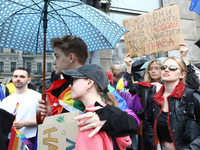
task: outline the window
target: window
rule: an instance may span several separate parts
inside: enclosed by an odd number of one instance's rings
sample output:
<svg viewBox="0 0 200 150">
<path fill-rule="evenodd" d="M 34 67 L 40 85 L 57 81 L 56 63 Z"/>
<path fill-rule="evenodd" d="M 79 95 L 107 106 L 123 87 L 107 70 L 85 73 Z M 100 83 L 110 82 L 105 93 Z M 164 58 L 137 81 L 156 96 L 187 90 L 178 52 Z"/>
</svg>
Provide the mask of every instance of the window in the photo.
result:
<svg viewBox="0 0 200 150">
<path fill-rule="evenodd" d="M 47 63 L 47 72 L 51 72 L 52 70 L 52 63 Z"/>
<path fill-rule="evenodd" d="M 0 71 L 3 72 L 4 72 L 4 62 L 0 62 Z"/>
<path fill-rule="evenodd" d="M 0 53 L 4 53 L 4 48 L 0 47 Z"/>
<path fill-rule="evenodd" d="M 27 51 L 23 51 L 22 54 L 25 55 L 35 55 L 32 53 Z"/>
<path fill-rule="evenodd" d="M 125 54 L 126 54 L 126 49 L 124 48 L 122 48 L 122 53 Z"/>
<path fill-rule="evenodd" d="M 11 72 L 13 72 L 16 68 L 16 62 L 11 62 Z"/>
<path fill-rule="evenodd" d="M 26 62 L 26 69 L 30 71 L 31 73 L 31 62 Z"/>
<path fill-rule="evenodd" d="M 42 64 L 43 63 L 39 62 L 37 64 L 37 73 L 41 73 L 42 71 Z"/>
<path fill-rule="evenodd" d="M 15 49 L 11 49 L 11 53 L 16 53 Z"/>
<path fill-rule="evenodd" d="M 114 54 L 113 54 L 116 58 L 118 55 L 118 50 L 119 52 L 118 48 L 115 48 L 114 50 Z"/>
</svg>

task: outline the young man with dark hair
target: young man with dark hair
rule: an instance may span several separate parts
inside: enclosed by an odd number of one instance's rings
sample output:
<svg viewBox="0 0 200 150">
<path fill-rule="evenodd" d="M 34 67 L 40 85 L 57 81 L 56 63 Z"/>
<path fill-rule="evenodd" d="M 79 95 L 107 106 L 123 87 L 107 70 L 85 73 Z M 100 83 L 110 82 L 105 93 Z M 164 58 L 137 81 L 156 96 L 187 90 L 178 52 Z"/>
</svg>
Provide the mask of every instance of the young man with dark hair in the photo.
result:
<svg viewBox="0 0 200 150">
<path fill-rule="evenodd" d="M 127 109 L 126 112 L 122 111 L 118 108 L 113 106 L 108 105 L 102 109 L 101 105 L 100 107 L 89 108 L 91 109 L 87 111 L 93 110 L 97 111 L 84 114 L 75 118 L 78 120 L 85 118 L 90 118 L 83 121 L 79 122 L 78 126 L 83 126 L 80 131 L 88 130 L 92 128 L 96 128 L 90 135 L 90 137 L 94 136 L 97 132 L 102 131 L 106 131 L 110 135 L 114 137 L 120 136 L 131 135 L 136 134 L 139 128 L 140 123 L 136 115 L 125 107 L 124 106 L 124 110 Z M 61 70 L 75 70 L 80 67 L 84 65 L 88 56 L 88 51 L 87 46 L 82 39 L 71 35 L 67 35 L 61 38 L 55 38 L 51 40 L 52 47 L 55 49 L 54 56 L 55 54 L 55 60 L 53 63 L 55 66 L 56 74 L 60 75 L 62 74 Z M 68 87 L 70 82 L 66 78 L 60 80 L 54 81 L 51 87 L 46 91 L 47 97 L 46 101 L 44 100 L 39 100 L 38 110 L 41 112 L 41 115 L 46 116 L 57 114 L 65 112 L 70 112 L 76 110 L 83 110 L 85 109 L 83 105 L 80 101 L 75 101 L 71 99 L 70 92 L 71 89 Z M 132 115 L 126 114 L 128 113 Z"/>
</svg>

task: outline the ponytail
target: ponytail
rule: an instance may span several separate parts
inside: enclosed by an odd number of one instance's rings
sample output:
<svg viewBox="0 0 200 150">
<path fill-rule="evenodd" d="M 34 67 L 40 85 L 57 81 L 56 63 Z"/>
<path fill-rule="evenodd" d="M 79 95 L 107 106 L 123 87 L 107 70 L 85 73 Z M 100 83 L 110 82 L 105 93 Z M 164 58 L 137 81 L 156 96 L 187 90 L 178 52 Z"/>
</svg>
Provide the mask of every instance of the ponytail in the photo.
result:
<svg viewBox="0 0 200 150">
<path fill-rule="evenodd" d="M 109 92 L 108 88 L 107 87 L 104 93 L 106 94 L 105 101 L 105 103 L 110 105 L 118 107 L 118 102 L 113 94 Z"/>
<path fill-rule="evenodd" d="M 100 94 L 103 100 L 102 101 L 106 104 L 107 104 L 118 107 L 118 102 L 113 94 L 109 92 L 108 87 L 102 92 L 99 86 L 95 83 L 95 86 L 97 90 Z"/>
</svg>

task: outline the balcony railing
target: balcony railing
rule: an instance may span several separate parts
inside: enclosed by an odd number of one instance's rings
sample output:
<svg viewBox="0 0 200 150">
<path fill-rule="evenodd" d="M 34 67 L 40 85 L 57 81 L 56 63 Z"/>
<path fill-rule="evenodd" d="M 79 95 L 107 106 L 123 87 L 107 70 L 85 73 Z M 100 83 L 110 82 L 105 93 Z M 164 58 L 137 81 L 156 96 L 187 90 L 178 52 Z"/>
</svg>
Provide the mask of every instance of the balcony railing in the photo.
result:
<svg viewBox="0 0 200 150">
<path fill-rule="evenodd" d="M 42 75 L 44 73 L 41 71 L 35 71 L 34 74 L 37 75 Z"/>
<path fill-rule="evenodd" d="M 25 58 L 34 58 L 35 56 L 35 54 L 27 51 L 23 51 L 22 53 L 22 57 Z"/>
</svg>

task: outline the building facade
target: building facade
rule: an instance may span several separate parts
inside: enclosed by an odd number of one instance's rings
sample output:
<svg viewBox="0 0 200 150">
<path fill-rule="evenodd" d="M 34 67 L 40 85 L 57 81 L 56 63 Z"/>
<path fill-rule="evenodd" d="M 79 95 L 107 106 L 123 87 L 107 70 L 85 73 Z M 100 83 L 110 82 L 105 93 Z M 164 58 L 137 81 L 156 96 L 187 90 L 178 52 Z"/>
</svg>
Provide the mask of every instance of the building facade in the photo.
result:
<svg viewBox="0 0 200 150">
<path fill-rule="evenodd" d="M 32 82 L 38 85 L 42 82 L 41 81 L 43 73 L 43 55 L 41 54 L 36 54 L 38 55 L 25 51 L 17 50 L 6 48 L 0 48 L 0 78 L 4 79 L 11 79 L 12 77 L 13 71 L 17 68 L 25 68 L 29 70 L 31 74 Z M 46 56 L 46 77 L 50 77 L 52 69 L 53 69 L 52 63 L 54 58 L 52 53 L 47 53 Z M 6 80 L 7 83 L 10 80 Z"/>
<path fill-rule="evenodd" d="M 146 0 L 142 0 L 138 1 L 134 0 L 101 0 L 101 10 L 105 12 L 112 19 L 117 23 L 122 25 L 122 20 L 128 18 L 146 13 L 151 12 L 156 9 L 163 7 L 173 4 L 178 4 L 180 12 L 181 21 L 181 25 L 184 37 L 185 42 L 188 46 L 190 50 L 189 49 L 188 56 L 188 60 L 192 63 L 199 63 L 200 50 L 194 43 L 199 39 L 200 31 L 200 16 L 193 12 L 189 11 L 191 0 L 150 0 L 152 1 Z M 13 70 L 19 67 L 24 67 L 30 70 L 32 80 L 35 84 L 40 85 L 41 81 L 43 69 L 43 59 L 42 54 L 33 54 L 28 52 L 17 50 L 5 48 L 0 48 L 0 78 L 6 78 L 11 79 Z M 126 50 L 123 37 L 122 37 L 116 45 L 115 49 L 109 50 L 100 50 L 100 64 L 107 72 L 112 64 L 119 64 L 123 63 L 122 58 L 126 54 Z M 46 77 L 50 77 L 51 72 L 53 68 L 53 63 L 54 57 L 52 53 L 47 53 L 46 58 Z M 171 51 L 167 53 L 160 53 L 159 56 L 175 56 L 180 57 L 179 50 Z"/>
<path fill-rule="evenodd" d="M 151 12 L 154 10 L 171 5 L 172 4 L 178 4 L 179 8 L 180 15 L 181 21 L 181 26 L 185 42 L 189 48 L 189 51 L 187 57 L 190 63 L 199 63 L 200 49 L 194 44 L 200 37 L 200 16 L 196 13 L 194 12 L 189 10 L 191 0 L 150 0 L 152 1 L 146 0 L 142 0 L 138 1 L 134 0 L 112 0 L 108 6 L 106 10 L 104 6 L 104 10 L 113 20 L 122 25 L 122 20 L 128 18 L 140 15 L 146 13 Z M 115 50 L 111 50 L 101 51 L 101 65 L 107 70 L 109 70 L 110 66 L 116 63 L 118 64 L 123 63 L 122 58 L 125 53 L 125 47 L 123 37 L 122 37 L 120 41 L 116 44 Z M 158 57 L 163 56 L 173 56 L 180 57 L 180 53 L 178 49 L 173 51 L 163 52 L 158 54 Z M 109 58 L 112 54 L 112 58 L 110 60 Z M 107 3 L 109 2 L 105 0 L 101 0 L 106 2 Z"/>
</svg>

